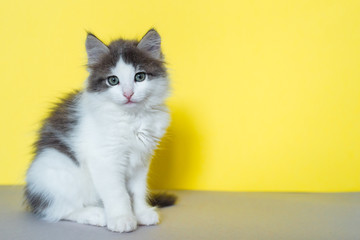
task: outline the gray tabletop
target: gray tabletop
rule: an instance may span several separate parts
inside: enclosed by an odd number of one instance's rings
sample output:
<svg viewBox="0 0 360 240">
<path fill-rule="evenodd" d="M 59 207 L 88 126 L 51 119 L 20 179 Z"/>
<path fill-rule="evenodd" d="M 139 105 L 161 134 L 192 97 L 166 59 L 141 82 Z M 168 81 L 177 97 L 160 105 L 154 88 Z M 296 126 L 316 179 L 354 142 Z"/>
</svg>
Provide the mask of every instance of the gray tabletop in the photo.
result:
<svg viewBox="0 0 360 240">
<path fill-rule="evenodd" d="M 171 191 L 179 196 L 179 200 L 175 206 L 158 210 L 162 217 L 160 225 L 148 227 L 140 227 L 134 232 L 121 234 L 110 232 L 105 228 L 89 226 L 70 222 L 48 223 L 38 219 L 30 213 L 26 212 L 22 204 L 22 186 L 0 186 L 0 239 L 23 240 L 50 240 L 64 239 L 68 240 L 123 239 L 168 239 L 172 240 L 179 239 L 226 239 L 263 240 L 280 239 L 293 240 L 297 239 L 306 240 L 311 239 L 318 240 L 322 239 L 327 240 L 353 240 L 360 239 L 360 193 L 336 193 L 332 194 L 316 193 L 240 193 L 218 192 L 184 191 Z"/>
</svg>

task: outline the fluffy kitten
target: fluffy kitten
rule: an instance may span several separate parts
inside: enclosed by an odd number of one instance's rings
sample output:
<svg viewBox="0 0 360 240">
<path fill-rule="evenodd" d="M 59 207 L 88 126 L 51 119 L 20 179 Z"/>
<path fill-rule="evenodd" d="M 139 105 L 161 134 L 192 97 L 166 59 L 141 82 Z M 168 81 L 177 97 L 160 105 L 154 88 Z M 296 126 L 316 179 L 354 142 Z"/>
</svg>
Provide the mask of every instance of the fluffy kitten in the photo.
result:
<svg viewBox="0 0 360 240">
<path fill-rule="evenodd" d="M 84 90 L 71 93 L 53 108 L 49 116 L 44 122 L 35 145 L 35 157 L 27 172 L 25 194 L 27 202 L 32 211 L 48 221 L 67 220 L 85 224 L 104 226 L 113 231 L 120 232 L 134 231 L 138 225 L 153 225 L 159 223 L 159 217 L 154 207 L 149 206 L 146 181 L 151 157 L 159 141 L 164 134 L 169 123 L 169 114 L 164 102 L 169 92 L 169 82 L 160 47 L 161 40 L 158 32 L 151 28 L 140 41 L 118 39 L 107 46 L 92 34 L 88 34 L 86 41 L 89 75 Z M 149 202 L 161 206 L 172 205 L 176 199 L 170 195 L 158 195 Z"/>
</svg>

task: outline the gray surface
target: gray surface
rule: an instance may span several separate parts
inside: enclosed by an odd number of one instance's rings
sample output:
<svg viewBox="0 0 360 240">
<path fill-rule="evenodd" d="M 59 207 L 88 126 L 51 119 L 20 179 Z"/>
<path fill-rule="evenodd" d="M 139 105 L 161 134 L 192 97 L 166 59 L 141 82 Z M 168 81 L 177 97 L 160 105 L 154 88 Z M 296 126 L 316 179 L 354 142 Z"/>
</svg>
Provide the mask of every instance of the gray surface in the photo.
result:
<svg viewBox="0 0 360 240">
<path fill-rule="evenodd" d="M 110 232 L 105 228 L 89 226 L 68 222 L 48 223 L 38 219 L 31 214 L 24 211 L 22 204 L 22 187 L 1 186 L 0 191 L 0 239 L 53 240 L 61 239 L 74 240 L 140 239 L 167 239 L 171 240 L 182 239 L 240 239 L 249 240 L 253 239 L 262 240 L 280 239 L 293 240 L 297 239 L 306 240 L 312 239 L 317 240 L 323 239 L 328 240 L 353 240 L 360 239 L 360 193 L 315 194 L 305 193 L 237 193 L 184 191 L 174 191 L 179 197 L 178 205 L 160 210 L 162 221 L 160 225 L 149 227 L 140 227 L 135 232 L 122 234 Z"/>
</svg>

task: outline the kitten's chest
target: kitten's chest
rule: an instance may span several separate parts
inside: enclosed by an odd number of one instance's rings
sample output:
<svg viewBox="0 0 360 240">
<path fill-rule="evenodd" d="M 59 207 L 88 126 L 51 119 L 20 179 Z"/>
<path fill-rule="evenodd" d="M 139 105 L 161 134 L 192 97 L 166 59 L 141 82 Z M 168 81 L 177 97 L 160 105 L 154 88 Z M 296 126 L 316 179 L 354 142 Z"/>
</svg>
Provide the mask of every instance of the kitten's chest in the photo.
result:
<svg viewBox="0 0 360 240">
<path fill-rule="evenodd" d="M 147 121 L 143 121 L 133 122 L 134 123 L 128 125 L 129 127 L 129 139 L 130 141 L 128 142 L 130 145 L 138 150 L 144 149 L 145 150 L 150 148 L 151 149 L 155 148 L 157 143 L 160 139 L 162 136 L 156 128 L 154 128 L 155 123 L 154 119 L 148 119 Z"/>
<path fill-rule="evenodd" d="M 120 147 L 126 146 L 127 148 L 132 149 L 136 151 L 141 151 L 148 152 L 153 150 L 156 146 L 165 132 L 168 125 L 168 116 L 161 113 L 156 114 L 149 114 L 141 116 L 135 117 L 124 117 L 119 119 L 111 124 L 107 124 L 111 128 L 106 128 L 104 136 L 110 142 L 116 143 Z"/>
</svg>

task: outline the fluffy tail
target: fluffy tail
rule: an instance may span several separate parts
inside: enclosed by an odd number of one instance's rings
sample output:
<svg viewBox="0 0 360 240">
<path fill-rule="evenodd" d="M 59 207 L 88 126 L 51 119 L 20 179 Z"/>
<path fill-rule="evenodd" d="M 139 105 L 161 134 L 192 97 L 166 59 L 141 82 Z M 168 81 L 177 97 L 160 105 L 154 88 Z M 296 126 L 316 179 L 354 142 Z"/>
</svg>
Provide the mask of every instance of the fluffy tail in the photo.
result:
<svg viewBox="0 0 360 240">
<path fill-rule="evenodd" d="M 151 206 L 156 206 L 160 208 L 174 205 L 178 197 L 172 194 L 164 193 L 164 192 L 162 193 L 150 193 L 148 197 L 148 201 Z"/>
</svg>

